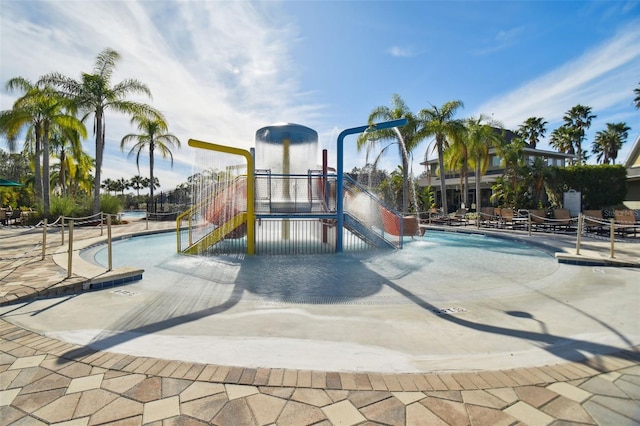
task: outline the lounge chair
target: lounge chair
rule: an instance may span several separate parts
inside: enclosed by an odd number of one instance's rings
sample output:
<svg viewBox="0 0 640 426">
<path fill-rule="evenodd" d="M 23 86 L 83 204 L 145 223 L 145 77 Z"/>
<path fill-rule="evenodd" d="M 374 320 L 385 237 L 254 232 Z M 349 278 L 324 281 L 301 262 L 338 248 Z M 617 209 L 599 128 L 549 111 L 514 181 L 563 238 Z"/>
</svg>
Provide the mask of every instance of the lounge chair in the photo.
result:
<svg viewBox="0 0 640 426">
<path fill-rule="evenodd" d="M 537 229 L 541 229 L 539 228 L 546 229 L 550 223 L 547 221 L 547 211 L 544 209 L 530 209 L 529 211 L 530 221 L 532 228 Z"/>
<path fill-rule="evenodd" d="M 572 224 L 574 219 L 572 219 L 570 211 L 567 209 L 553 209 L 553 218 L 554 220 L 550 223 L 553 229 L 563 228 L 567 231 L 571 230 Z"/>
<path fill-rule="evenodd" d="M 636 219 L 635 211 L 630 209 L 621 209 L 617 210 L 614 210 L 614 219 L 616 231 L 622 236 L 632 233 L 635 238 L 637 232 L 640 227 L 640 223 Z"/>
<path fill-rule="evenodd" d="M 463 225 L 464 223 L 465 227 L 468 223 L 468 220 L 466 216 L 468 212 L 469 211 L 465 208 L 466 209 L 458 209 L 454 214 L 449 217 L 449 225 Z"/>
<path fill-rule="evenodd" d="M 493 227 L 497 226 L 497 218 L 494 213 L 494 207 L 481 207 L 480 211 L 478 214 L 478 220 L 480 225 L 485 226 L 489 226 Z"/>
<path fill-rule="evenodd" d="M 501 226 L 507 227 L 511 227 L 513 228 L 514 223 L 513 218 L 514 220 L 514 210 L 511 208 L 501 208 L 500 211 L 500 222 Z"/>
<path fill-rule="evenodd" d="M 602 210 L 584 210 L 583 213 L 584 218 L 583 225 L 586 232 L 605 233 L 605 228 L 606 222 L 603 217 Z"/>
</svg>

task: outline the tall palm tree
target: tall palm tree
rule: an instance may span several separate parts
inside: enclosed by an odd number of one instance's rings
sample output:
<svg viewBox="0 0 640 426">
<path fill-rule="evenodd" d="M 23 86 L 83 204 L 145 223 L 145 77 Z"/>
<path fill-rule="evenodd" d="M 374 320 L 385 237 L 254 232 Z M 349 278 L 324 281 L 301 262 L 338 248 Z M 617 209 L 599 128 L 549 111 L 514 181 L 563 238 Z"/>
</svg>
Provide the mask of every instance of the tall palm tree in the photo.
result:
<svg viewBox="0 0 640 426">
<path fill-rule="evenodd" d="M 482 177 L 488 169 L 490 160 L 489 150 L 493 147 L 499 147 L 505 141 L 502 135 L 497 129 L 502 128 L 502 124 L 489 118 L 488 116 L 482 114 L 476 118 L 472 117 L 465 121 L 465 138 L 467 143 L 470 165 L 474 166 L 476 202 L 476 211 L 480 212 L 481 206 L 481 190 L 480 186 Z"/>
<path fill-rule="evenodd" d="M 47 86 L 40 87 L 21 77 L 17 77 L 9 80 L 6 85 L 8 90 L 22 89 L 25 94 L 16 100 L 11 111 L 2 111 L 0 118 L 0 129 L 7 135 L 10 142 L 10 147 L 15 147 L 15 141 L 21 130 L 27 127 L 27 137 L 32 134 L 35 144 L 35 165 L 36 189 L 39 199 L 42 203 L 45 216 L 49 216 L 50 198 L 50 169 L 49 165 L 51 152 L 49 144 L 51 133 L 56 132 L 67 135 L 77 134 L 86 137 L 86 130 L 83 124 L 75 117 L 75 107 L 73 103 L 55 93 L 51 87 Z M 40 172 L 40 157 L 42 157 L 42 172 Z"/>
<path fill-rule="evenodd" d="M 551 134 L 550 141 L 550 145 L 558 151 L 562 153 L 571 154 L 575 154 L 575 148 L 573 142 L 575 138 L 573 134 L 574 130 L 570 128 L 565 124 L 553 130 Z"/>
<path fill-rule="evenodd" d="M 368 133 L 367 132 L 360 134 L 357 140 L 357 149 L 359 151 L 366 146 L 368 153 L 382 142 L 391 142 L 380 151 L 378 158 L 384 153 L 389 146 L 397 144 L 402 162 L 403 184 L 403 197 L 402 208 L 403 212 L 408 212 L 409 208 L 409 191 L 413 191 L 413 185 L 409 185 L 409 172 L 410 168 L 409 159 L 411 153 L 420 143 L 425 138 L 420 136 L 419 131 L 419 122 L 415 116 L 410 110 L 404 101 L 398 94 L 393 94 L 391 101 L 391 107 L 385 106 L 378 106 L 371 112 L 368 118 L 368 123 L 372 124 L 376 122 L 393 120 L 403 118 L 407 118 L 407 124 L 399 128 L 386 129 Z"/>
<path fill-rule="evenodd" d="M 596 115 L 592 113 L 591 107 L 585 106 L 578 104 L 570 109 L 564 116 L 565 125 L 573 130 L 572 134 L 574 135 L 573 143 L 575 146 L 575 152 L 577 156 L 577 163 L 578 165 L 582 164 L 583 158 L 582 142 L 584 141 L 586 131 L 590 126 L 593 119 L 597 117 Z"/>
<path fill-rule="evenodd" d="M 546 130 L 545 126 L 548 124 L 543 118 L 539 117 L 530 117 L 525 120 L 523 124 L 519 126 L 518 131 L 517 129 L 516 134 L 528 144 L 531 148 L 535 149 L 540 138 L 544 137 Z"/>
<path fill-rule="evenodd" d="M 94 214 L 99 213 L 99 196 L 101 184 L 101 172 L 105 143 L 106 124 L 105 113 L 110 110 L 126 114 L 159 114 L 147 104 L 127 100 L 128 95 L 143 94 L 151 98 L 151 92 L 145 84 L 135 79 L 127 79 L 112 85 L 111 79 L 117 63 L 120 59 L 120 54 L 112 49 L 106 48 L 97 56 L 92 73 L 82 73 L 79 81 L 57 73 L 49 74 L 41 79 L 42 84 L 51 84 L 60 89 L 62 94 L 73 100 L 80 110 L 84 112 L 83 121 L 92 115 L 94 119 L 95 147 L 96 166 L 95 175 L 93 209 Z"/>
<path fill-rule="evenodd" d="M 173 166 L 173 155 L 170 148 L 180 148 L 180 141 L 176 136 L 168 132 L 168 125 L 164 119 L 156 115 L 152 116 L 136 114 L 131 119 L 131 124 L 137 124 L 137 128 L 140 133 L 136 134 L 131 133 L 123 137 L 120 146 L 122 150 L 130 142 L 135 142 L 129 153 L 129 157 L 135 153 L 136 157 L 136 163 L 139 171 L 140 166 L 139 162 L 141 153 L 148 149 L 149 155 L 149 160 L 150 182 L 155 182 L 154 175 L 154 151 L 159 151 L 163 158 L 170 157 Z M 154 185 L 150 185 L 150 201 L 153 200 Z"/>
<path fill-rule="evenodd" d="M 592 147 L 592 151 L 596 156 L 598 163 L 605 164 L 609 164 L 610 160 L 614 165 L 619 150 L 626 141 L 630 128 L 623 122 L 618 123 L 607 123 L 606 126 L 607 126 L 606 130 L 600 131 L 597 132 Z"/>
<path fill-rule="evenodd" d="M 448 214 L 445 178 L 444 155 L 444 151 L 447 147 L 450 140 L 452 140 L 463 131 L 464 126 L 461 120 L 453 118 L 459 108 L 464 106 L 463 102 L 459 100 L 453 100 L 446 103 L 439 108 L 432 105 L 431 108 L 423 109 L 419 112 L 419 116 L 422 123 L 420 134 L 421 138 L 435 137 L 438 155 L 441 191 L 442 209 L 444 214 Z"/>
<path fill-rule="evenodd" d="M 139 192 L 141 191 L 139 190 L 146 188 L 146 185 L 145 178 L 140 175 L 134 175 L 130 180 L 131 188 L 135 189 L 137 193 L 138 198 L 140 196 Z"/>
<path fill-rule="evenodd" d="M 444 160 L 446 170 L 453 171 L 459 171 L 460 179 L 460 183 L 462 190 L 462 202 L 466 207 L 468 204 L 468 191 L 470 159 L 469 147 L 467 141 L 463 134 L 465 132 L 461 132 L 460 134 L 453 137 L 449 143 L 448 149 L 444 150 Z"/>
<path fill-rule="evenodd" d="M 108 195 L 110 192 L 114 190 L 115 185 L 115 181 L 109 178 L 105 179 L 104 179 L 101 184 L 101 188 L 106 190 Z"/>
<path fill-rule="evenodd" d="M 635 90 L 634 88 L 634 92 L 636 96 L 634 100 L 635 106 L 638 109 L 640 109 L 640 82 L 638 86 Z"/>
<path fill-rule="evenodd" d="M 52 156 L 59 160 L 57 185 L 61 188 L 62 195 L 66 197 L 68 184 L 73 181 L 77 182 L 86 178 L 82 174 L 92 163 L 92 159 L 87 153 L 82 150 L 80 133 L 74 132 L 63 133 L 55 130 L 50 137 L 50 144 Z"/>
</svg>

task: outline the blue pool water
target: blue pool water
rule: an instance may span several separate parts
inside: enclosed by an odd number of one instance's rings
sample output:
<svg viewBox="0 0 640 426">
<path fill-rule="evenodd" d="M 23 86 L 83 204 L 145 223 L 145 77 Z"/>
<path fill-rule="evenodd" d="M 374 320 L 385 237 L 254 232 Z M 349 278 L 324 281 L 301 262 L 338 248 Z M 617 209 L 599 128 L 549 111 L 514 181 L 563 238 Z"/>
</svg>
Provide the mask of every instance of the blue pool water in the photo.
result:
<svg viewBox="0 0 640 426">
<path fill-rule="evenodd" d="M 123 220 L 129 220 L 142 219 L 146 217 L 146 211 L 138 210 L 133 210 L 129 211 L 124 211 L 119 214 L 120 218 Z"/>
<path fill-rule="evenodd" d="M 397 291 L 389 292 L 389 288 L 396 286 L 411 294 L 436 300 L 459 300 L 463 298 L 483 298 L 498 294 L 503 295 L 518 294 L 551 285 L 552 281 L 548 279 L 558 268 L 558 264 L 550 254 L 520 242 L 478 235 L 437 232 L 429 232 L 423 237 L 407 242 L 404 249 L 321 255 L 277 256 L 229 256 L 209 257 L 180 255 L 176 253 L 176 234 L 170 233 L 135 237 L 113 243 L 113 267 L 133 266 L 144 269 L 143 282 L 147 285 L 171 284 L 192 290 L 198 286 L 211 290 L 217 286 L 223 289 L 231 284 L 240 286 L 248 297 L 296 303 L 379 303 L 394 302 L 404 298 L 399 296 Z M 107 247 L 97 247 L 83 252 L 83 258 L 105 266 L 107 262 Z"/>
</svg>

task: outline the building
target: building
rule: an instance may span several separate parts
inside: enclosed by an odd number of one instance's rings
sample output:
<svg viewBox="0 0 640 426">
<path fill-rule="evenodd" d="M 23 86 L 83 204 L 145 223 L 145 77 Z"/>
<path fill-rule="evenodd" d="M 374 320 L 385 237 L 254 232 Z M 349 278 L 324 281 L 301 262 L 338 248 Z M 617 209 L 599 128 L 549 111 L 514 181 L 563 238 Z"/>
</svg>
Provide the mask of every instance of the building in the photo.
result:
<svg viewBox="0 0 640 426">
<path fill-rule="evenodd" d="M 504 171 L 502 161 L 494 147 L 489 150 L 490 159 L 489 166 L 486 173 L 480 178 L 481 206 L 491 206 L 492 186 L 498 177 L 502 176 Z M 532 148 L 527 144 L 524 149 L 524 154 L 529 165 L 537 158 L 543 158 L 546 165 L 550 166 L 565 167 L 568 161 L 574 159 L 576 155 Z M 462 184 L 459 171 L 448 171 L 445 175 L 445 181 L 447 192 L 448 211 L 451 212 L 461 208 L 462 200 Z M 426 166 L 426 172 L 418 181 L 419 186 L 431 186 L 436 198 L 436 204 L 440 206 L 440 179 L 438 169 L 438 157 L 419 163 Z M 469 170 L 469 206 L 464 206 L 474 211 L 476 203 L 476 196 L 475 192 L 476 180 L 473 170 Z M 509 143 L 514 137 L 513 132 L 507 131 L 504 139 Z"/>
<path fill-rule="evenodd" d="M 627 170 L 627 195 L 624 202 L 625 206 L 629 208 L 639 210 L 640 208 L 640 134 L 636 139 L 636 140 L 624 164 Z"/>
</svg>

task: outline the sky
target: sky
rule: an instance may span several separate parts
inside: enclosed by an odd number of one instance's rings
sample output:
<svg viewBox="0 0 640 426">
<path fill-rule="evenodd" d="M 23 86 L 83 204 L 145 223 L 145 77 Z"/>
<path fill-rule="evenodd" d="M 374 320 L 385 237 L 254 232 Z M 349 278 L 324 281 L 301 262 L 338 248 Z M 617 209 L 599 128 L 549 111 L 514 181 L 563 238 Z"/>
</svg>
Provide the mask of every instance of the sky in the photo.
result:
<svg viewBox="0 0 640 426">
<path fill-rule="evenodd" d="M 157 156 L 154 169 L 163 190 L 171 190 L 195 172 L 197 150 L 186 145 L 190 138 L 247 149 L 253 146 L 257 129 L 280 122 L 299 123 L 319 133 L 318 164 L 322 149 L 328 149 L 330 167 L 335 167 L 337 135 L 344 129 L 365 125 L 373 108 L 391 105 L 392 95 L 399 94 L 413 113 L 457 99 L 465 104 L 455 117 L 464 118 L 486 114 L 513 130 L 531 116 L 543 117 L 548 123 L 546 136 L 537 147 L 550 150 L 547 137 L 562 123 L 562 116 L 577 103 L 591 107 L 595 117 L 584 144 L 590 149 L 596 132 L 606 128 L 606 123 L 625 122 L 632 130 L 617 159 L 623 163 L 640 132 L 640 111 L 633 106 L 634 90 L 640 83 L 640 1 L 240 1 L 94 0 L 75 1 L 0 0 L 0 110 L 8 110 L 21 93 L 5 91 L 6 80 L 20 76 L 35 82 L 44 75 L 55 71 L 76 79 L 92 71 L 96 56 L 108 46 L 122 55 L 112 79 L 113 85 L 131 77 L 146 83 L 154 98 L 133 97 L 162 111 L 172 132 L 182 141 L 182 148 L 174 151 L 174 164 Z M 148 176 L 148 158 L 142 156 L 138 173 L 135 160 L 119 149 L 122 136 L 135 131 L 127 117 L 112 112 L 106 115 L 106 146 L 102 178 Z M 365 151 L 357 152 L 354 135 L 345 138 L 345 171 L 366 165 Z M 417 177 L 425 168 L 418 163 L 434 156 L 429 138 L 413 151 L 412 171 Z M 401 161 L 397 150 L 387 150 L 380 167 L 392 171 Z M 90 122 L 86 123 L 89 134 L 84 149 L 93 156 L 95 143 Z M 0 148 L 7 150 L 6 140 L 0 140 Z"/>
</svg>

